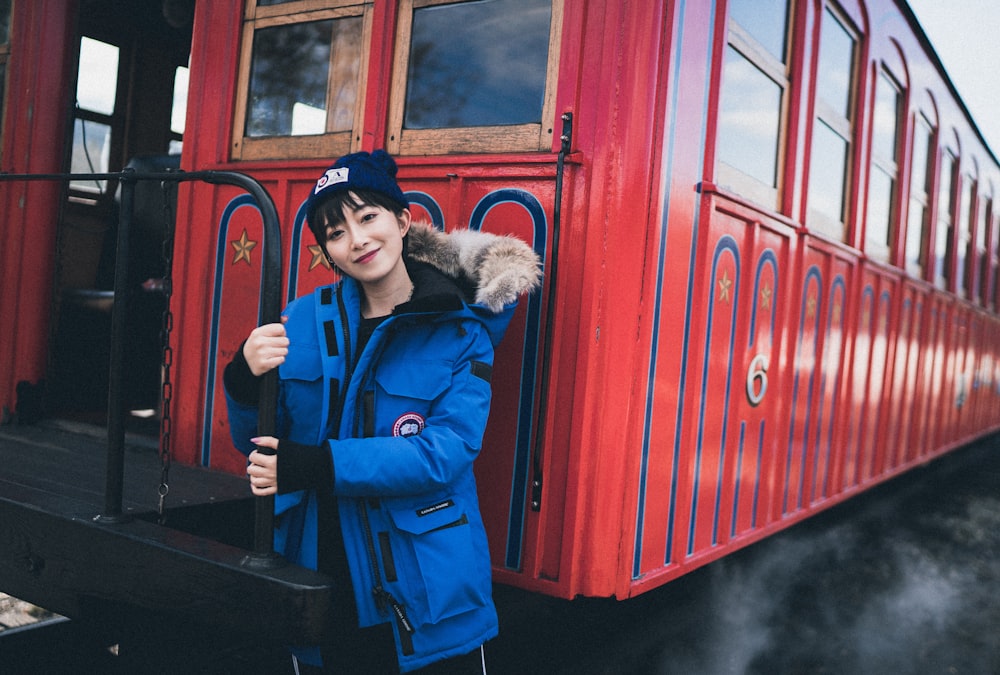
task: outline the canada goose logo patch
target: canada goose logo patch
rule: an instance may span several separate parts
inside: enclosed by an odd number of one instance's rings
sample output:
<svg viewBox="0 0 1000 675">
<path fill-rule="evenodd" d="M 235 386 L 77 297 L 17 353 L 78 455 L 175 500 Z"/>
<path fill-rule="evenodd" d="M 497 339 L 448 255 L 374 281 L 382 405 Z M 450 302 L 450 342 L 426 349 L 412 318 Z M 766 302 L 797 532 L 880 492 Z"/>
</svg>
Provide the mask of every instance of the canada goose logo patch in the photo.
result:
<svg viewBox="0 0 1000 675">
<path fill-rule="evenodd" d="M 321 176 L 317 182 L 314 190 L 314 194 L 318 194 L 322 190 L 333 185 L 347 182 L 349 178 L 349 168 L 344 167 L 342 168 L 333 168 L 329 169 Z"/>
<path fill-rule="evenodd" d="M 393 426 L 393 436 L 398 437 L 408 437 L 417 435 L 425 428 L 425 421 L 423 417 L 416 413 L 410 412 L 399 417 L 395 422 Z"/>
</svg>

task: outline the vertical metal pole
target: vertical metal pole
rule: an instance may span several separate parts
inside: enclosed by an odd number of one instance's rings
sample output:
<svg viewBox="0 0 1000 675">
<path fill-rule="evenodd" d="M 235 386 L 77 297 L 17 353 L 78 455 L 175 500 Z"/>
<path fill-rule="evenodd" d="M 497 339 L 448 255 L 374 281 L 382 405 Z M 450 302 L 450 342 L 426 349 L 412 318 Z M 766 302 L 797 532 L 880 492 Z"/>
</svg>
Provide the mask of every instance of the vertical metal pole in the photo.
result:
<svg viewBox="0 0 1000 675">
<path fill-rule="evenodd" d="M 109 382 L 107 421 L 108 442 L 106 462 L 105 511 L 97 518 L 103 522 L 120 522 L 126 519 L 123 515 L 124 449 L 124 402 L 123 387 L 125 330 L 128 313 L 128 292 L 129 242 L 136 182 L 130 175 L 131 169 L 122 173 L 121 185 L 122 191 L 116 249 L 116 258 L 110 346 Z"/>
</svg>

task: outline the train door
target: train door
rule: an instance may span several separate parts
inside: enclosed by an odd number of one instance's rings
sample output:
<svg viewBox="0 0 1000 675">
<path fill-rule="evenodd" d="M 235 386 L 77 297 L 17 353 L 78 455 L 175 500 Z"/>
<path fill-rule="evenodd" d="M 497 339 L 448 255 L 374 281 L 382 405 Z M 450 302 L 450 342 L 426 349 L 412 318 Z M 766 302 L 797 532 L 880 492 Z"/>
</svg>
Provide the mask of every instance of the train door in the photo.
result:
<svg viewBox="0 0 1000 675">
<path fill-rule="evenodd" d="M 74 173 L 118 172 L 128 165 L 140 170 L 160 170 L 179 166 L 194 0 L 81 0 L 79 7 L 77 39 L 78 67 L 67 124 L 69 143 L 64 159 L 64 170 Z M 110 180 L 73 180 L 65 188 L 57 238 L 52 330 L 45 406 L 53 417 L 99 424 L 106 420 L 110 331 L 117 234 L 118 184 Z M 169 209 L 170 195 L 151 182 L 137 186 L 134 221 L 130 233 L 128 316 L 123 383 L 131 430 L 156 433 L 155 417 L 159 402 L 161 346 L 160 331 L 167 302 L 161 281 L 169 272 L 169 256 L 164 257 L 164 242 L 172 228 Z"/>
</svg>

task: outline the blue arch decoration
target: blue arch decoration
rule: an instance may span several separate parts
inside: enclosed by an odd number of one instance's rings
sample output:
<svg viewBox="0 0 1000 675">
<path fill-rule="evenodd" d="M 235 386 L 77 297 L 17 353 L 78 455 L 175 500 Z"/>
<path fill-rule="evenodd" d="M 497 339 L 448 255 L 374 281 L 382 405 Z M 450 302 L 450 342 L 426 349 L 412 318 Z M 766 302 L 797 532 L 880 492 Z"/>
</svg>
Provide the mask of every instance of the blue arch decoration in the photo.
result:
<svg viewBox="0 0 1000 675">
<path fill-rule="evenodd" d="M 525 511 L 527 500 L 534 421 L 532 413 L 537 380 L 538 353 L 541 328 L 542 294 L 540 290 L 529 295 L 524 339 L 514 463 L 504 564 L 508 569 L 520 570 L 523 545 Z M 480 230 L 489 211 L 500 204 L 509 203 L 521 206 L 528 212 L 533 224 L 532 247 L 542 260 L 546 260 L 546 252 L 548 231 L 546 214 L 539 200 L 531 193 L 525 190 L 513 188 L 502 188 L 484 196 L 470 214 L 469 229 Z"/>
<path fill-rule="evenodd" d="M 687 546 L 687 555 L 692 555 L 694 550 L 704 439 L 709 374 L 710 350 L 717 306 L 715 287 L 719 264 L 724 254 L 728 253 L 733 258 L 734 276 L 732 283 L 729 316 L 730 331 L 728 349 L 725 360 L 727 364 L 724 393 L 723 415 L 721 424 L 722 434 L 720 441 L 718 469 L 712 527 L 712 545 L 717 544 L 722 476 L 725 460 L 729 412 L 729 406 L 735 339 L 735 328 L 738 305 L 741 261 L 739 246 L 734 238 L 728 234 L 720 237 L 713 254 L 710 281 L 710 290 L 704 343 L 695 455 L 695 473 L 692 483 L 694 487 L 692 491 Z M 720 311 L 720 316 L 725 319 L 725 315 Z"/>
<path fill-rule="evenodd" d="M 206 366 L 205 390 L 203 412 L 204 413 L 201 449 L 201 466 L 209 466 L 211 449 L 214 411 L 214 400 L 216 377 L 218 369 L 219 318 L 221 310 L 222 292 L 228 249 L 226 241 L 229 225 L 234 213 L 240 208 L 248 206 L 260 213 L 255 201 L 251 195 L 243 194 L 231 200 L 224 209 L 218 225 L 210 324 L 208 359 Z M 265 239 L 263 246 L 270 245 Z M 263 274 L 259 282 L 263 284 Z M 262 239 L 266 235 L 262 230 Z"/>
<path fill-rule="evenodd" d="M 803 350 L 809 347 L 802 341 L 808 313 L 809 287 L 815 283 L 817 291 L 815 299 L 816 305 L 813 311 L 814 330 L 812 346 L 811 371 L 808 376 L 808 386 L 805 402 L 806 415 L 803 426 L 802 453 L 802 463 L 800 467 L 800 483 L 798 493 L 795 498 L 795 510 L 802 507 L 802 476 L 805 470 L 805 455 L 808 444 L 812 410 L 811 406 L 816 379 L 822 307 L 822 276 L 818 267 L 814 264 L 808 270 L 803 281 L 795 359 L 795 363 L 801 363 Z M 789 482 L 796 437 L 796 417 L 800 392 L 800 372 L 796 367 L 793 382 L 791 415 L 789 421 L 781 514 L 789 514 L 790 486 Z"/>
<path fill-rule="evenodd" d="M 758 306 L 761 288 L 761 280 L 766 268 L 770 268 L 774 281 L 774 286 L 772 290 L 771 307 L 778 307 L 778 294 L 780 287 L 780 278 L 777 255 L 773 249 L 767 248 L 759 255 L 753 285 L 748 344 L 748 349 L 752 349 L 756 341 Z M 756 467 L 752 490 L 751 513 L 751 529 L 756 529 L 765 433 L 765 420 L 762 419 L 758 426 L 756 453 Z M 737 470 L 735 478 L 731 524 L 729 536 L 733 539 L 737 534 L 737 527 L 742 481 L 741 471 Z M 738 445 L 737 467 L 743 467 L 747 421 L 743 419 L 741 423 Z M 768 328 L 773 349 L 776 318 L 776 312 L 771 310 Z"/>
</svg>

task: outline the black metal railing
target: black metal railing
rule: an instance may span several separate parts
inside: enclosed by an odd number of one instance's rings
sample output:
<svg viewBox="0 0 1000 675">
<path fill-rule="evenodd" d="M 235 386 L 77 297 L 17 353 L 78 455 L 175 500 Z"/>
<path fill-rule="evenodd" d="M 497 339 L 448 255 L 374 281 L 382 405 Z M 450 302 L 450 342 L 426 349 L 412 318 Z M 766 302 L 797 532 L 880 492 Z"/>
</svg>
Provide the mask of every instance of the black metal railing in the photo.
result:
<svg viewBox="0 0 1000 675">
<path fill-rule="evenodd" d="M 121 172 L 105 173 L 0 174 L 0 181 L 37 181 L 118 180 L 121 187 L 121 200 L 117 235 L 111 331 L 107 425 L 107 455 L 104 510 L 95 520 L 114 523 L 123 521 L 124 455 L 125 451 L 124 346 L 128 303 L 126 303 L 130 240 L 136 184 L 141 181 L 180 182 L 198 181 L 239 187 L 252 196 L 261 214 L 264 236 L 262 278 L 259 316 L 262 323 L 280 322 L 282 264 L 280 226 L 273 200 L 263 186 L 250 176 L 238 172 L 220 171 L 187 171 L 145 172 L 127 168 Z M 256 497 L 255 504 L 254 549 L 243 562 L 252 567 L 272 567 L 282 564 L 273 547 L 274 497 Z M 276 369 L 262 377 L 260 396 L 258 430 L 261 435 L 274 435 L 278 384 Z M 266 448 L 258 448 L 262 452 L 274 452 Z"/>
</svg>

